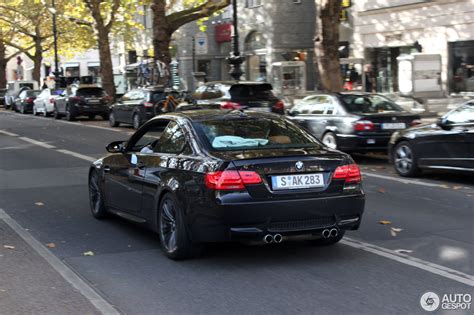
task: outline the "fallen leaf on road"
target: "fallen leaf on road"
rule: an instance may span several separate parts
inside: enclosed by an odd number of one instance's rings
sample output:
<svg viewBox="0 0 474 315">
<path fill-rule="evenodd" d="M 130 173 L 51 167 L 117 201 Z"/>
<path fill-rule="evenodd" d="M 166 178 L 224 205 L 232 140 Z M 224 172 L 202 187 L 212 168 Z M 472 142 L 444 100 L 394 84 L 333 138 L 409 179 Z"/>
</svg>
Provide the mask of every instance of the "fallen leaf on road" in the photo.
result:
<svg viewBox="0 0 474 315">
<path fill-rule="evenodd" d="M 454 186 L 453 188 L 454 190 L 458 190 L 463 188 L 463 186 Z"/>
<path fill-rule="evenodd" d="M 394 237 L 398 236 L 397 235 L 397 233 L 401 232 L 403 229 L 398 228 L 394 228 L 392 227 L 390 231 L 391 235 Z"/>
<path fill-rule="evenodd" d="M 55 243 L 49 243 L 45 245 L 49 248 L 55 248 L 56 247 Z"/>
<path fill-rule="evenodd" d="M 442 188 L 449 189 L 450 187 L 451 186 L 445 185 L 441 185 Z"/>
<path fill-rule="evenodd" d="M 1 291 L 2 293 L 7 291 L 4 289 L 0 289 L 0 293 Z"/>
<path fill-rule="evenodd" d="M 40 202 L 36 202 L 35 205 L 40 206 L 40 207 L 45 205 L 43 204 L 45 203 Z"/>
<path fill-rule="evenodd" d="M 90 251 L 86 251 L 88 252 L 84 252 L 83 255 L 86 256 L 94 256 L 95 255 L 94 252 Z"/>
<path fill-rule="evenodd" d="M 2 246 L 6 249 L 15 249 L 15 246 L 7 245 Z"/>
<path fill-rule="evenodd" d="M 379 224 L 385 225 L 389 225 L 393 222 L 386 220 L 382 220 L 378 222 L 380 223 Z"/>
<path fill-rule="evenodd" d="M 380 193 L 384 194 L 386 192 L 385 188 L 381 187 L 380 188 L 379 187 L 377 191 Z"/>
<path fill-rule="evenodd" d="M 412 250 L 398 249 L 394 251 L 397 253 L 402 254 L 409 254 L 413 252 Z"/>
</svg>

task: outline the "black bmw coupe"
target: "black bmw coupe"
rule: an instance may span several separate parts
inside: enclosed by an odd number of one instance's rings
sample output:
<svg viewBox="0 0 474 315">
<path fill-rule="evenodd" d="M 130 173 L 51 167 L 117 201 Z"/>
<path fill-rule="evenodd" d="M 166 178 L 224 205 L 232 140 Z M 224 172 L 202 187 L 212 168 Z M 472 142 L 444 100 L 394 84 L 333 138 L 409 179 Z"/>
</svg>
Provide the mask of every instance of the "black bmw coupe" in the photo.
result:
<svg viewBox="0 0 474 315">
<path fill-rule="evenodd" d="M 90 204 L 94 217 L 101 219 L 112 213 L 158 232 L 164 253 L 172 259 L 182 259 L 195 255 L 205 242 L 234 241 L 268 243 L 296 240 L 308 240 L 314 244 L 327 245 L 336 243 L 341 240 L 346 230 L 358 229 L 364 209 L 365 197 L 361 184 L 360 170 L 350 156 L 325 146 L 313 136 L 282 116 L 269 113 L 246 111 L 199 110 L 158 116 L 147 122 L 126 142 L 119 141 L 108 144 L 107 149 L 111 154 L 93 163 L 89 175 Z"/>
</svg>

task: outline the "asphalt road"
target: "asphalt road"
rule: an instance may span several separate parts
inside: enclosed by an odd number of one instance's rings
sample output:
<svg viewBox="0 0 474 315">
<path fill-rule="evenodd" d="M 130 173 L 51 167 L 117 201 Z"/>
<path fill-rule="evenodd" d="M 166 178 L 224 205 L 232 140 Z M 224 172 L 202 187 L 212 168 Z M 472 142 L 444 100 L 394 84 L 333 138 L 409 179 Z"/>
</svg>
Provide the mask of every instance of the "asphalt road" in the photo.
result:
<svg viewBox="0 0 474 315">
<path fill-rule="evenodd" d="M 46 248 L 119 312 L 130 314 L 222 314 L 226 313 L 275 314 L 301 313 L 312 314 L 424 314 L 419 301 L 422 294 L 428 291 L 439 293 L 473 293 L 472 280 L 473 268 L 474 178 L 465 174 L 429 173 L 423 178 L 408 181 L 395 175 L 383 156 L 355 156 L 363 170 L 367 202 L 361 230 L 346 233 L 347 240 L 332 247 L 316 248 L 303 243 L 285 243 L 269 246 L 248 246 L 237 244 L 211 245 L 201 258 L 180 262 L 170 261 L 161 254 L 157 235 L 117 218 L 101 221 L 94 220 L 89 213 L 87 182 L 87 172 L 90 161 L 105 154 L 104 146 L 111 141 L 127 139 L 133 130 L 129 128 L 110 129 L 101 121 L 72 123 L 0 111 L 0 208 L 40 243 L 44 245 L 53 243 L 54 247 Z M 34 285 L 34 280 L 20 273 L 7 276 L 0 272 L 0 310 L 15 310 L 2 295 L 1 284 L 5 281 Z M 74 307 L 78 314 L 91 313 L 89 303 Z M 0 258 L 11 253 L 0 248 Z M 470 311 L 457 311 L 452 314 L 470 314 Z M 390 221 L 388 225 L 379 224 L 381 220 Z M 94 256 L 84 256 L 89 250 Z"/>
</svg>

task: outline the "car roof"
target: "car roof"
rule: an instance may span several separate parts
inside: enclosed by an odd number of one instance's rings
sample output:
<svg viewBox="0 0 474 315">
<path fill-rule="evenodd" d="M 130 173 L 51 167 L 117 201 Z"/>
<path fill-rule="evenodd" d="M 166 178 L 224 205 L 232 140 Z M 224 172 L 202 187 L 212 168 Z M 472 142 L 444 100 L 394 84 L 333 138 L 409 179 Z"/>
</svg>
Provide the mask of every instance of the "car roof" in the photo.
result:
<svg viewBox="0 0 474 315">
<path fill-rule="evenodd" d="M 271 85 L 271 84 L 267 82 L 253 81 L 232 81 L 226 80 L 228 81 L 213 81 L 205 83 L 205 85 L 219 84 L 228 85 Z"/>
<path fill-rule="evenodd" d="M 241 111 L 237 110 L 231 110 L 213 109 L 207 110 L 192 110 L 180 112 L 175 112 L 163 115 L 155 116 L 152 120 L 163 118 L 171 118 L 180 119 L 184 118 L 195 122 L 199 121 L 212 120 L 223 120 L 230 117 L 228 116 L 238 115 L 243 118 L 264 118 L 281 119 L 281 116 L 273 113 L 248 110 Z"/>
</svg>

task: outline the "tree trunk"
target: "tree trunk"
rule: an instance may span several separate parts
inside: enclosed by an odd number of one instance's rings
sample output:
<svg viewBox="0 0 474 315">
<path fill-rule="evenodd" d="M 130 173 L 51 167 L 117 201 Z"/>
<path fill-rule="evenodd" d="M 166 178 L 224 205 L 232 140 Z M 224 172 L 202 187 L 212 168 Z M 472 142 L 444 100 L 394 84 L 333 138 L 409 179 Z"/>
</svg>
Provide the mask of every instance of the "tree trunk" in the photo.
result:
<svg viewBox="0 0 474 315">
<path fill-rule="evenodd" d="M 35 38 L 35 52 L 33 57 L 34 66 L 32 76 L 33 80 L 37 81 L 40 87 L 41 85 L 41 68 L 43 56 L 42 55 L 42 43 L 41 39 L 37 38 L 36 40 Z"/>
<path fill-rule="evenodd" d="M 116 91 L 114 80 L 113 69 L 109 38 L 109 33 L 105 27 L 101 27 L 97 26 L 98 34 L 99 49 L 100 65 L 100 69 L 102 80 L 102 86 L 105 90 L 110 96 L 115 97 Z"/>
<path fill-rule="evenodd" d="M 318 70 L 320 75 L 321 85 L 325 91 L 337 92 L 342 90 L 342 78 L 340 70 L 339 55 L 339 19 L 341 8 L 341 0 L 321 0 L 319 5 L 320 15 L 320 22 L 316 31 L 316 41 L 315 50 Z"/>
<path fill-rule="evenodd" d="M 0 39 L 0 88 L 5 88 L 7 83 L 6 72 L 6 68 L 8 60 L 7 58 L 6 60 L 6 48 L 4 43 Z"/>
<path fill-rule="evenodd" d="M 166 0 L 153 0 L 152 10 L 153 12 L 153 30 L 154 34 L 153 39 L 154 56 L 154 60 L 162 62 L 166 65 L 166 69 L 168 69 L 171 62 L 171 55 L 169 47 L 170 47 L 172 33 L 166 16 Z M 165 84 L 169 83 L 169 72 L 165 70 L 165 75 L 158 78 L 157 84 Z"/>
</svg>

